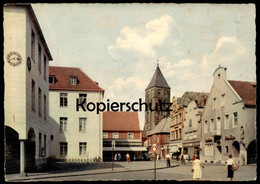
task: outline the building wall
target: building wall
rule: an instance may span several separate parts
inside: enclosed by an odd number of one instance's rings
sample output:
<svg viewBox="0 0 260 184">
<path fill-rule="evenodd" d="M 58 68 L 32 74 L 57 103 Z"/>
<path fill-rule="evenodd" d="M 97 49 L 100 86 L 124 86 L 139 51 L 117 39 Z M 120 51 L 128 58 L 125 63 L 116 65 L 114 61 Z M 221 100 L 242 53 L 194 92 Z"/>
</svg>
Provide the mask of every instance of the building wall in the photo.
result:
<svg viewBox="0 0 260 184">
<path fill-rule="evenodd" d="M 53 141 L 51 143 L 52 152 L 50 152 L 60 159 L 64 159 L 68 161 L 71 159 L 80 159 L 91 160 L 97 157 L 102 157 L 102 121 L 102 112 L 98 115 L 95 111 L 91 112 L 86 111 L 84 112 L 81 108 L 77 113 L 76 108 L 76 100 L 79 96 L 80 93 L 87 93 L 87 102 L 91 102 L 96 103 L 102 100 L 101 96 L 102 94 L 98 92 L 90 92 L 68 91 L 61 91 L 51 90 L 49 95 L 50 97 L 50 116 L 51 120 L 55 127 L 50 132 L 55 136 Z M 60 107 L 60 93 L 68 93 L 68 107 Z M 68 152 L 67 156 L 60 156 L 60 142 L 68 142 Z M 87 142 L 87 154 L 84 156 L 79 156 L 79 142 Z M 87 118 L 86 132 L 79 132 L 79 118 Z M 68 117 L 67 126 L 67 131 L 60 131 L 60 117 Z"/>
<path fill-rule="evenodd" d="M 5 6 L 4 9 L 4 70 L 5 94 L 4 98 L 5 116 L 5 125 L 9 126 L 19 133 L 19 139 L 27 139 L 26 130 L 26 68 L 27 70 L 26 63 L 27 54 L 26 51 L 26 10 L 21 7 L 9 6 Z M 21 55 L 22 59 L 22 63 L 16 67 L 12 66 L 8 63 L 6 58 L 8 54 L 13 51 L 16 51 Z"/>
<path fill-rule="evenodd" d="M 194 102 L 196 101 L 191 101 L 188 105 L 184 112 L 185 116 L 184 123 L 183 121 L 184 126 L 183 131 L 183 147 L 188 147 L 188 150 L 191 150 L 190 147 L 193 150 L 195 149 L 193 143 L 194 144 L 198 145 L 196 144 L 200 143 L 201 139 L 201 116 L 200 116 L 203 110 L 203 108 L 198 108 L 196 103 Z M 194 151 L 189 151 L 188 151 L 188 155 L 192 158 Z M 189 146 L 187 145 L 192 144 L 193 146 Z M 191 127 L 190 124 L 190 119 L 191 121 Z"/>
<path fill-rule="evenodd" d="M 246 150 L 241 141 L 247 142 L 255 139 L 255 109 L 249 109 L 244 107 L 242 100 L 236 92 L 231 86 L 226 79 L 226 70 L 223 68 L 218 68 L 214 74 L 214 82 L 211 89 L 209 97 L 206 104 L 202 119 L 202 128 L 203 132 L 202 141 L 202 160 L 213 161 L 215 162 L 220 161 L 223 163 L 228 159 L 228 154 L 232 154 L 234 159 L 237 163 L 241 163 L 241 153 L 246 154 Z M 213 151 L 210 157 L 206 155 L 205 144 L 209 144 L 213 144 Z M 233 112 L 237 112 L 238 116 L 238 123 L 237 127 L 233 127 L 234 116 Z M 218 116 L 220 119 L 220 132 L 218 136 L 215 136 L 217 128 L 217 123 L 216 123 Z M 242 125 L 244 127 L 245 137 L 243 141 L 241 138 L 241 133 L 240 129 Z M 225 118 L 226 115 L 229 115 L 228 128 L 224 128 Z M 214 119 L 214 130 L 210 132 L 210 123 L 209 123 L 211 119 Z M 236 152 L 236 150 L 233 145 L 235 142 L 239 144 L 240 154 Z M 225 100 L 224 104 L 221 104 L 221 94 L 225 94 Z M 205 121 L 209 122 L 208 123 L 208 133 L 205 133 Z M 231 140 L 226 140 L 224 136 L 229 136 L 231 135 L 235 137 Z M 209 137 L 212 141 L 208 143 L 204 142 Z M 213 99 L 216 98 L 215 105 L 215 110 L 213 107 Z M 217 141 L 213 141 L 217 137 L 221 138 Z M 217 146 L 222 147 L 220 152 Z M 228 149 L 225 149 L 227 145 Z"/>
<path fill-rule="evenodd" d="M 156 107 L 156 102 L 158 105 L 158 109 L 159 107 L 159 100 L 161 100 L 163 104 L 163 102 L 169 103 L 170 101 L 170 89 L 164 88 L 153 87 L 145 91 L 145 100 L 147 104 L 151 103 L 152 105 L 152 109 L 155 109 Z M 146 132 L 152 130 L 166 115 L 167 117 L 169 113 L 168 112 L 160 111 L 151 111 L 147 110 L 145 116 L 145 124 L 144 131 Z"/>
<path fill-rule="evenodd" d="M 45 162 L 48 155 L 48 141 L 46 141 L 46 146 L 47 152 L 46 152 L 40 156 L 39 151 L 39 133 L 42 133 L 42 149 L 44 145 L 44 134 L 47 138 L 49 137 L 48 130 L 49 126 L 48 117 L 48 68 L 50 57 L 49 59 L 45 49 L 46 45 L 43 45 L 34 22 L 26 6 L 4 6 L 4 53 L 5 63 L 4 67 L 5 93 L 5 100 L 4 104 L 5 108 L 5 125 L 9 126 L 19 133 L 19 139 L 22 140 L 28 139 L 28 132 L 31 127 L 34 130 L 35 136 L 34 140 L 36 145 L 35 155 L 36 161 L 36 166 L 38 166 Z M 22 58 L 22 63 L 15 67 L 10 65 L 6 60 L 6 56 L 13 51 L 18 52 Z M 38 42 L 41 46 L 42 50 L 42 74 L 39 76 L 38 65 Z M 31 30 L 33 30 L 35 35 L 35 60 L 32 60 L 31 55 Z M 32 91 L 31 93 L 32 78 L 35 83 L 35 110 L 32 110 L 31 99 Z M 38 110 L 38 88 L 40 88 L 42 93 L 41 100 L 41 108 L 42 114 L 40 117 Z M 43 63 L 43 55 L 46 55 L 46 80 L 43 79 L 43 70 L 44 72 Z M 47 107 L 46 118 L 44 118 L 44 94 L 46 97 L 46 103 Z M 27 59 L 31 60 L 31 70 L 29 71 L 27 64 Z"/>
</svg>

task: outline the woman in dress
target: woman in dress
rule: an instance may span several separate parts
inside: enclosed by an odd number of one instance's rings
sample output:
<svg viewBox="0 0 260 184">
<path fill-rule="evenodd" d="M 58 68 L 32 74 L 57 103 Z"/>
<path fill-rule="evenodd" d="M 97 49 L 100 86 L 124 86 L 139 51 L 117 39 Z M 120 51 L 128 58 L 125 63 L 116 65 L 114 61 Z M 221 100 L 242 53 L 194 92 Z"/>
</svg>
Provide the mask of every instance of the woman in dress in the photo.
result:
<svg viewBox="0 0 260 184">
<path fill-rule="evenodd" d="M 228 161 L 227 159 L 226 169 L 228 173 L 228 180 L 231 181 L 232 181 L 234 173 L 234 171 L 232 169 L 232 165 L 234 164 L 234 160 L 232 158 L 232 154 L 230 154 L 229 157 Z"/>
<path fill-rule="evenodd" d="M 202 163 L 199 159 L 199 156 L 197 155 L 195 160 L 193 162 L 193 168 L 194 170 L 193 175 L 193 179 L 196 180 L 200 180 L 202 176 L 202 169 L 200 168 L 204 168 L 203 164 Z"/>
</svg>

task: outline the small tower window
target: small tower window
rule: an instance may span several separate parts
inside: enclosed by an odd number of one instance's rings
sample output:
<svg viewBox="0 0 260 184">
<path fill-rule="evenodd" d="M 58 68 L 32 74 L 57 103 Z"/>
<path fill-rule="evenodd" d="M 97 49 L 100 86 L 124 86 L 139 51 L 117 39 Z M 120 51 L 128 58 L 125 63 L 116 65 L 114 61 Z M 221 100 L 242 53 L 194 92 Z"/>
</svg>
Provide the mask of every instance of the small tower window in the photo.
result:
<svg viewBox="0 0 260 184">
<path fill-rule="evenodd" d="M 220 78 L 220 74 L 218 74 L 218 78 Z"/>
<path fill-rule="evenodd" d="M 75 76 L 71 77 L 70 76 L 70 81 L 71 85 L 77 85 L 77 77 L 73 77 Z"/>
<path fill-rule="evenodd" d="M 55 76 L 51 75 L 49 77 L 49 84 L 54 84 L 55 82 Z"/>
</svg>

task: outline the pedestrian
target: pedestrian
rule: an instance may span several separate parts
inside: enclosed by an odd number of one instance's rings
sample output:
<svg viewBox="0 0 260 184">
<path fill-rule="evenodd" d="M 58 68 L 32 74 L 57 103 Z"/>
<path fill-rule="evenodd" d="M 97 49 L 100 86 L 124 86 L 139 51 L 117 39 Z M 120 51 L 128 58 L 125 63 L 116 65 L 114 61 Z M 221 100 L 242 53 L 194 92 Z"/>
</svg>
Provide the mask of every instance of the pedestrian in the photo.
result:
<svg viewBox="0 0 260 184">
<path fill-rule="evenodd" d="M 185 159 L 183 153 L 181 156 L 181 163 L 185 165 Z"/>
<path fill-rule="evenodd" d="M 200 180 L 202 176 L 202 169 L 200 168 L 204 168 L 204 167 L 200 159 L 199 158 L 198 154 L 196 158 L 193 162 L 193 180 Z"/>
<path fill-rule="evenodd" d="M 236 166 L 236 165 L 233 159 L 232 158 L 232 154 L 229 155 L 229 160 L 228 158 L 227 163 L 225 169 L 228 173 L 228 180 L 231 181 L 232 181 L 234 175 L 234 171 L 232 170 L 232 166 Z"/>
<path fill-rule="evenodd" d="M 117 161 L 117 154 L 115 154 L 114 159 L 114 161 Z"/>
<path fill-rule="evenodd" d="M 130 156 L 127 152 L 126 156 L 126 160 L 128 164 L 130 161 Z"/>
<path fill-rule="evenodd" d="M 195 154 L 193 156 L 193 161 L 196 159 Z"/>
<path fill-rule="evenodd" d="M 167 152 L 166 157 L 167 167 L 170 167 L 171 166 L 170 161 L 170 154 L 168 153 Z"/>
<path fill-rule="evenodd" d="M 190 163 L 190 155 L 188 155 L 188 160 Z"/>
<path fill-rule="evenodd" d="M 121 154 L 119 153 L 117 157 L 118 157 L 117 159 L 119 162 L 121 158 Z"/>
</svg>

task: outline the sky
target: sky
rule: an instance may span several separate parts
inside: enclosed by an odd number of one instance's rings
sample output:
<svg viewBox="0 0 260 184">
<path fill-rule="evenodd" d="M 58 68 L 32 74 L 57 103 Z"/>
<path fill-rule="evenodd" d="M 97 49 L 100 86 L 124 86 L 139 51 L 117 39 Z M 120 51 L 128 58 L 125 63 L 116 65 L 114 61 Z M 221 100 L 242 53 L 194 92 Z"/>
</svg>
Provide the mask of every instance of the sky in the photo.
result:
<svg viewBox="0 0 260 184">
<path fill-rule="evenodd" d="M 104 102 L 108 99 L 112 102 L 135 102 L 140 98 L 144 99 L 145 91 L 155 71 L 158 62 L 161 70 L 167 82 L 171 88 L 171 98 L 174 96 L 181 97 L 185 91 L 203 92 L 209 92 L 213 82 L 213 73 L 219 65 L 227 68 L 227 79 L 232 80 L 251 81 L 256 83 L 256 67 L 255 44 L 256 35 L 255 18 L 255 6 L 251 4 L 31 4 L 34 10 L 53 58 L 49 65 L 56 66 L 78 67 L 100 85 L 105 91 Z M 139 113 L 140 128 L 143 129 L 144 123 L 144 111 Z"/>
</svg>

